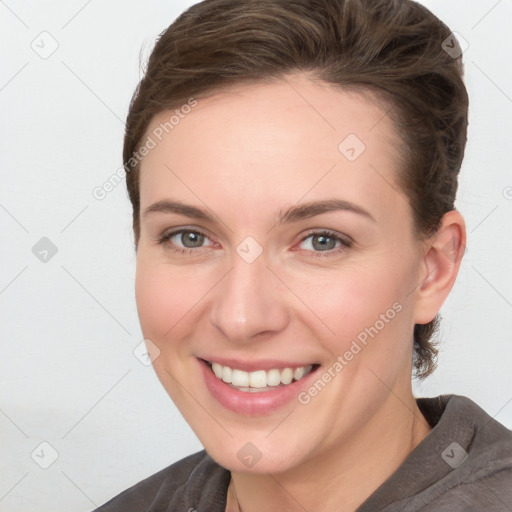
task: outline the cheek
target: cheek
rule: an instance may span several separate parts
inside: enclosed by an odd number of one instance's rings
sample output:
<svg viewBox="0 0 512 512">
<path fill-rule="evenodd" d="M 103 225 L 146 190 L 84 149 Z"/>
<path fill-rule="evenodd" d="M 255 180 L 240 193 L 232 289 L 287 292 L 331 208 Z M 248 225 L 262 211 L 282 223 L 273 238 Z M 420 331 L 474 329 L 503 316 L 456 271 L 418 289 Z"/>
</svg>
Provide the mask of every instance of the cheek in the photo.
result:
<svg viewBox="0 0 512 512">
<path fill-rule="evenodd" d="M 141 327 L 144 337 L 152 340 L 159 346 L 161 351 L 172 351 L 176 352 L 182 348 L 186 351 L 186 346 L 177 342 L 185 339 L 193 329 L 197 328 L 199 319 L 203 317 L 208 306 L 207 298 L 222 275 L 221 271 L 216 271 L 206 266 L 200 268 L 196 266 L 178 266 L 155 261 L 142 255 L 138 257 L 135 284 L 135 291 L 138 314 Z"/>
<path fill-rule="evenodd" d="M 166 316 L 168 305 L 167 299 L 165 291 L 166 287 L 162 285 L 159 277 L 159 273 L 147 266 L 138 262 L 137 267 L 135 283 L 135 294 L 138 314 L 143 334 L 145 338 L 154 339 L 158 332 L 159 336 L 164 330 L 164 320 Z"/>
<path fill-rule="evenodd" d="M 153 362 L 152 366 L 158 377 L 171 398 L 182 411 L 187 410 L 188 399 L 178 382 L 187 382 L 186 366 L 182 364 L 187 355 L 186 350 L 187 346 L 179 341 L 186 338 L 193 314 L 197 311 L 194 307 L 198 302 L 201 292 L 204 296 L 205 291 L 198 289 L 199 282 L 186 271 L 174 269 L 168 265 L 145 261 L 142 257 L 138 257 L 135 284 L 136 301 L 140 325 L 144 338 L 150 340 L 158 347 L 160 354 Z"/>
<path fill-rule="evenodd" d="M 405 280 L 407 261 L 400 267 L 390 261 L 374 261 L 372 265 L 353 267 L 347 266 L 336 273 L 331 272 L 309 278 L 305 281 L 303 276 L 295 276 L 295 282 L 298 290 L 297 295 L 307 298 L 306 302 L 310 310 L 319 320 L 315 329 L 317 336 L 324 341 L 333 356 L 343 355 L 348 349 L 358 353 L 357 344 L 363 349 L 371 344 L 375 347 L 372 351 L 376 356 L 389 351 L 400 350 L 397 345 L 402 344 L 404 339 L 408 340 L 407 331 L 411 325 L 407 291 Z M 310 312 L 308 324 L 313 325 Z M 378 344 L 372 340 L 382 340 Z M 403 350 L 409 350 L 404 345 Z"/>
<path fill-rule="evenodd" d="M 194 296 L 198 294 L 193 292 L 194 288 L 188 278 L 178 272 L 171 272 L 169 265 L 147 263 L 143 261 L 138 261 L 135 283 L 135 291 L 137 307 L 141 328 L 145 337 L 160 342 L 169 336 L 194 303 Z"/>
</svg>

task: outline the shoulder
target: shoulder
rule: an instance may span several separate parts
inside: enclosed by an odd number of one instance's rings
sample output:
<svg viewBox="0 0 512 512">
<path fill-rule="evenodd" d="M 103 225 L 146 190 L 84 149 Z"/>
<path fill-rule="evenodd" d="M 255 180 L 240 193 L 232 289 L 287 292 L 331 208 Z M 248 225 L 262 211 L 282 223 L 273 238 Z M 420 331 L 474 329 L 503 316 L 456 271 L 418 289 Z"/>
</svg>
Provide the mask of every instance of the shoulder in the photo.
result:
<svg viewBox="0 0 512 512">
<path fill-rule="evenodd" d="M 423 494 L 423 498 L 428 505 L 422 510 L 480 511 L 495 512 L 505 510 L 512 505 L 512 432 L 486 412 L 468 397 L 455 395 L 445 395 L 431 399 L 418 400 L 418 404 L 423 412 L 430 411 L 438 420 L 431 433 L 430 443 L 427 436 L 425 446 L 432 451 L 431 458 L 440 463 L 439 479 Z"/>
<path fill-rule="evenodd" d="M 374 512 L 378 510 L 393 512 L 492 512 L 502 512 L 509 509 L 512 504 L 512 432 L 488 414 L 469 398 L 456 395 L 443 395 L 438 397 L 417 399 L 417 404 L 432 430 L 411 453 L 391 477 L 359 508 L 357 512 Z"/>
<path fill-rule="evenodd" d="M 512 431 L 499 422 L 473 401 L 467 397 L 456 395 L 442 395 L 438 397 L 418 399 L 417 402 L 420 409 L 433 428 L 431 435 L 427 436 L 440 441 L 452 440 L 464 447 L 468 455 L 467 459 L 476 467 L 484 460 L 488 461 L 492 460 L 503 467 L 509 467 L 512 457 Z"/>
<path fill-rule="evenodd" d="M 230 472 L 218 464 L 203 450 L 178 461 L 132 486 L 113 498 L 93 512 L 155 512 L 179 509 L 186 511 L 190 508 L 194 508 L 202 501 L 216 501 L 220 503 L 224 499 L 230 476 Z"/>
</svg>

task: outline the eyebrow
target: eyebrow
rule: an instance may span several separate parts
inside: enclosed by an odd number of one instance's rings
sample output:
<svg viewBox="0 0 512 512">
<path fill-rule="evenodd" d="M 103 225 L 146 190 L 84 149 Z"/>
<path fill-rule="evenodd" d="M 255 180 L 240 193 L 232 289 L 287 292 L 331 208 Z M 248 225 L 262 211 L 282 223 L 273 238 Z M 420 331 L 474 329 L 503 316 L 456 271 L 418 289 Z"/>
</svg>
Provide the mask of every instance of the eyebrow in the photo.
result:
<svg viewBox="0 0 512 512">
<path fill-rule="evenodd" d="M 283 212 L 281 209 L 277 223 L 282 224 L 295 222 L 322 214 L 337 211 L 344 211 L 358 214 L 366 217 L 376 223 L 375 219 L 368 211 L 357 205 L 348 201 L 339 199 L 326 199 L 328 200 L 313 201 L 290 207 Z M 151 205 L 143 211 L 144 218 L 150 214 L 158 213 L 163 214 L 177 214 L 213 223 L 216 221 L 215 217 L 205 209 L 183 203 L 179 201 L 167 200 L 161 200 Z"/>
</svg>

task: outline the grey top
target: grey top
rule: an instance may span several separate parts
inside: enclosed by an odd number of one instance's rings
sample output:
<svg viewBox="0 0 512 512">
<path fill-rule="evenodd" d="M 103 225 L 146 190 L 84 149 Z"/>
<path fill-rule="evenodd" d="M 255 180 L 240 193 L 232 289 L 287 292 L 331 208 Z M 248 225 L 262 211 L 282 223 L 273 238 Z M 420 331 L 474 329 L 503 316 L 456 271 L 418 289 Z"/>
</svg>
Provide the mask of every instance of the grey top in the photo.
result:
<svg viewBox="0 0 512 512">
<path fill-rule="evenodd" d="M 356 512 L 435 512 L 512 512 L 512 432 L 495 420 L 468 398 L 455 395 L 443 395 L 438 397 L 417 399 L 418 406 L 433 429 L 410 454 L 398 469 L 358 508 Z M 99 508 L 94 512 L 185 512 L 192 510 L 199 512 L 224 512 L 230 475 L 229 471 L 219 465 L 203 450 L 178 461 L 121 493 Z"/>
</svg>

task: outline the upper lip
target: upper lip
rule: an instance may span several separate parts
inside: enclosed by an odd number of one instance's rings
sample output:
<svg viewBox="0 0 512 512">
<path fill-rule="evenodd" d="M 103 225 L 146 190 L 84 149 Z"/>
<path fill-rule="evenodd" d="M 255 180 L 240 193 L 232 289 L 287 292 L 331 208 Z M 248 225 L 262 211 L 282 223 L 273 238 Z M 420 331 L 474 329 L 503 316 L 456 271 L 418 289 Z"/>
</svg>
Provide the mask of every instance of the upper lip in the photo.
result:
<svg viewBox="0 0 512 512">
<path fill-rule="evenodd" d="M 233 369 L 237 369 L 248 372 L 260 370 L 265 370 L 290 368 L 294 369 L 298 367 L 303 367 L 315 364 L 311 362 L 304 363 L 287 361 L 272 359 L 250 360 L 243 361 L 238 359 L 211 357 L 206 356 L 201 358 L 202 359 L 208 362 L 217 363 L 223 366 L 227 366 Z"/>
</svg>

